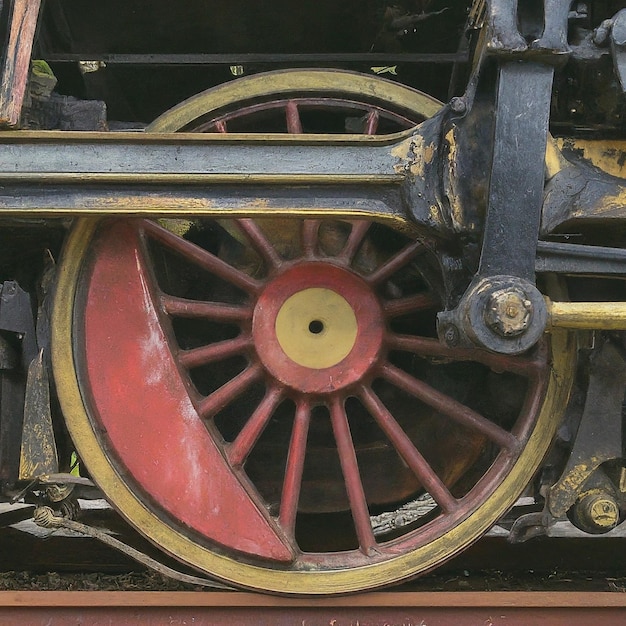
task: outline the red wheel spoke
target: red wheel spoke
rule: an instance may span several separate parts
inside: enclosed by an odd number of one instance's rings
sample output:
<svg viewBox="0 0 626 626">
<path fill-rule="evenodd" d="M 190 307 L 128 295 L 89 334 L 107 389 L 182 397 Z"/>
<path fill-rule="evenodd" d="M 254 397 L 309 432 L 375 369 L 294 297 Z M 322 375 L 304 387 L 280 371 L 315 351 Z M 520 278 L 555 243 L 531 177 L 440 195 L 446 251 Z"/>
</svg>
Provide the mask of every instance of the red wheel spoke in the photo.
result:
<svg viewBox="0 0 626 626">
<path fill-rule="evenodd" d="M 292 535 L 294 531 L 306 452 L 306 448 L 311 411 L 311 407 L 306 400 L 302 400 L 297 405 L 291 437 L 282 492 L 279 522 L 284 529 Z"/>
<path fill-rule="evenodd" d="M 273 414 L 276 408 L 282 399 L 282 389 L 277 387 L 270 387 L 267 391 L 265 396 L 237 437 L 228 448 L 227 455 L 231 465 L 236 466 L 242 465 L 254 446 Z"/>
<path fill-rule="evenodd" d="M 510 433 L 482 416 L 468 407 L 388 363 L 383 366 L 382 371 L 384 378 L 396 386 L 419 399 L 426 404 L 455 421 L 469 428 L 476 430 L 501 447 L 509 451 L 517 450 L 519 444 L 518 440 Z"/>
<path fill-rule="evenodd" d="M 377 131 L 379 122 L 379 112 L 373 108 L 368 114 L 366 122 L 366 135 L 375 135 Z"/>
<path fill-rule="evenodd" d="M 422 484 L 446 514 L 457 508 L 458 504 L 456 500 L 451 494 L 446 486 L 439 478 L 395 419 L 372 390 L 367 387 L 362 387 L 360 391 L 360 397 L 367 409 L 374 418 L 394 446 L 401 457 L 418 478 Z"/>
<path fill-rule="evenodd" d="M 331 403 L 330 410 L 333 431 L 336 442 L 345 483 L 360 548 L 363 553 L 368 554 L 373 550 L 376 544 L 370 520 L 370 516 L 358 466 L 356 455 L 343 402 L 341 398 L 334 398 Z"/>
<path fill-rule="evenodd" d="M 204 418 L 208 418 L 212 417 L 233 401 L 250 386 L 261 378 L 263 374 L 263 368 L 258 362 L 246 369 L 237 376 L 229 381 L 221 387 L 199 402 L 199 413 Z"/>
<path fill-rule="evenodd" d="M 255 293 L 259 291 L 262 284 L 199 246 L 182 238 L 153 222 L 144 221 L 144 229 L 150 236 L 200 267 L 217 276 L 250 293 Z"/>
<path fill-rule="evenodd" d="M 243 353 L 252 343 L 252 337 L 249 335 L 242 336 L 193 349 L 181 351 L 178 356 L 180 362 L 183 367 L 190 369 L 221 360 Z"/>
<path fill-rule="evenodd" d="M 228 132 L 227 129 L 227 125 L 225 120 L 217 120 L 215 123 L 215 129 L 216 129 L 218 133 L 220 133 L 224 134 Z"/>
<path fill-rule="evenodd" d="M 339 258 L 343 260 L 347 263 L 351 263 L 354 257 L 362 243 L 370 227 L 370 222 L 366 221 L 358 221 L 352 223 L 352 229 L 345 246 L 339 255 Z"/>
<path fill-rule="evenodd" d="M 416 241 L 408 245 L 386 262 L 370 275 L 366 279 L 372 286 L 376 286 L 390 278 L 396 272 L 410 262 L 417 256 L 425 251 L 425 247 L 420 242 Z"/>
<path fill-rule="evenodd" d="M 251 219 L 238 219 L 234 221 L 240 229 L 248 237 L 254 248 L 270 266 L 272 268 L 276 269 L 282 264 L 282 260 L 274 247 L 268 240 L 263 232 L 255 221 Z"/>
<path fill-rule="evenodd" d="M 293 134 L 302 134 L 303 131 L 300 117 L 297 103 L 291 100 L 286 103 L 286 115 L 287 127 L 288 133 Z"/>
<path fill-rule="evenodd" d="M 391 318 L 422 310 L 430 309 L 440 304 L 440 299 L 433 293 L 428 292 L 422 294 L 386 301 L 383 308 L 387 317 Z"/>
<path fill-rule="evenodd" d="M 317 250 L 318 234 L 320 225 L 320 220 L 310 220 L 303 220 L 302 237 L 302 243 L 304 256 L 313 256 Z"/>
<path fill-rule="evenodd" d="M 252 309 L 244 306 L 238 306 L 215 302 L 208 302 L 185 299 L 167 295 L 161 295 L 160 299 L 162 308 L 166 314 L 176 317 L 187 318 L 199 318 L 227 322 L 244 321 L 252 318 Z"/>
<path fill-rule="evenodd" d="M 435 339 L 415 336 L 390 334 L 387 339 L 389 348 L 414 353 L 420 356 L 445 358 L 454 361 L 470 361 L 482 364 L 497 372 L 509 372 L 525 376 L 532 376 L 545 366 L 545 362 L 527 357 L 500 355 L 490 353 L 473 348 L 469 349 L 463 348 L 452 348 L 446 346 Z"/>
</svg>

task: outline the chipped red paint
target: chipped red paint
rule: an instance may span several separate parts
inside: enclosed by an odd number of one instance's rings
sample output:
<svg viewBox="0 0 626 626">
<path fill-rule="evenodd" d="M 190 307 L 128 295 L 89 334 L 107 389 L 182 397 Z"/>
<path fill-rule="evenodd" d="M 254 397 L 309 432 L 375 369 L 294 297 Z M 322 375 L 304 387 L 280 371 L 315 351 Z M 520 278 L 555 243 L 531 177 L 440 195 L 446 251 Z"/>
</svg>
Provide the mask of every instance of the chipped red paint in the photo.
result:
<svg viewBox="0 0 626 626">
<path fill-rule="evenodd" d="M 166 325 L 156 309 L 151 276 L 146 267 L 139 237 L 131 222 L 116 222 L 100 235 L 90 270 L 89 287 L 84 306 L 76 308 L 84 311 L 84 365 L 82 369 L 92 396 L 87 401 L 93 421 L 107 433 L 108 453 L 119 461 L 120 470 L 132 476 L 150 500 L 156 501 L 163 511 L 202 536 L 232 549 L 275 561 L 292 561 L 293 552 L 267 513 L 253 499 L 242 482 L 227 464 L 210 430 L 200 417 L 175 361 L 164 329 Z"/>
</svg>

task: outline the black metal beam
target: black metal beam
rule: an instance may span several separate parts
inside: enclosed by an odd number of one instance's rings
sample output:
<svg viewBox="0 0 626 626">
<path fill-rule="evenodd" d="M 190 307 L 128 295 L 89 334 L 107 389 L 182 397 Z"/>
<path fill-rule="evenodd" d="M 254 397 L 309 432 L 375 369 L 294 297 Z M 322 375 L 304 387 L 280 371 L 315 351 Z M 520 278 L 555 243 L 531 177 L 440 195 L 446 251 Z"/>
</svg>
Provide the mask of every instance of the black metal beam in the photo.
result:
<svg viewBox="0 0 626 626">
<path fill-rule="evenodd" d="M 231 185 L 140 185 L 130 182 L 104 185 L 36 185 L 2 184 L 0 191 L 0 214 L 4 217 L 61 217 L 66 216 L 79 217 L 113 215 L 237 217 L 255 215 L 262 217 L 291 216 L 353 218 L 394 221 L 401 228 L 407 228 L 407 214 L 400 186 L 326 185 L 296 185 L 282 188 L 247 184 Z"/>
<path fill-rule="evenodd" d="M 507 62 L 500 67 L 498 79 L 493 162 L 491 171 L 488 208 L 479 271 L 480 276 L 510 275 L 534 282 L 534 261 L 543 201 L 544 165 L 554 67 L 537 63 Z"/>
<path fill-rule="evenodd" d="M 235 215 L 266 214 L 337 215 L 407 222 L 407 207 L 403 189 L 405 174 L 402 154 L 407 152 L 404 136 L 382 139 L 365 137 L 228 135 L 116 133 L 13 132 L 0 134 L 0 215 L 16 217 L 123 214 L 128 215 Z"/>
<path fill-rule="evenodd" d="M 537 247 L 537 255 L 535 265 L 535 272 L 551 272 L 570 275 L 621 276 L 626 276 L 626 249 L 555 242 L 538 242 Z"/>
<path fill-rule="evenodd" d="M 302 64 L 341 65 L 345 63 L 367 63 L 387 65 L 403 63 L 416 64 L 451 64 L 468 62 L 468 55 L 464 53 L 398 53 L 394 54 L 382 53 L 320 53 L 298 54 L 250 53 L 212 54 L 107 54 L 87 52 L 83 53 L 46 53 L 45 61 L 57 63 L 75 63 L 81 61 L 100 61 L 110 65 L 154 65 L 158 66 L 173 65 L 238 65 L 261 64 L 282 64 L 297 65 Z"/>
<path fill-rule="evenodd" d="M 106 178 L 120 182 L 122 176 L 127 175 L 137 184 L 160 181 L 175 185 L 177 175 L 181 184 L 233 181 L 240 183 L 264 179 L 272 183 L 302 184 L 318 181 L 368 184 L 401 182 L 405 175 L 396 171 L 401 158 L 393 155 L 394 141 L 400 143 L 403 138 L 384 139 L 317 135 L 313 136 L 268 135 L 170 134 L 166 135 L 135 133 L 72 133 L 44 132 L 0 133 L 0 183 L 10 180 L 38 183 L 52 180 L 82 184 Z"/>
</svg>

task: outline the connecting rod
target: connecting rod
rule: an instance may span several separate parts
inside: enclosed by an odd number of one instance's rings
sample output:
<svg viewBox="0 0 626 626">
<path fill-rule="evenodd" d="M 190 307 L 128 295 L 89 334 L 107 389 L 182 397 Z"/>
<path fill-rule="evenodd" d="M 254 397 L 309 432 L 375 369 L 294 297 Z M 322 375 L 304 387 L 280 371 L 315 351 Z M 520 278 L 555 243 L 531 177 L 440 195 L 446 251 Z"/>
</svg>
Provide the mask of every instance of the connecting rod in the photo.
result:
<svg viewBox="0 0 626 626">
<path fill-rule="evenodd" d="M 626 330 L 626 302 L 554 302 L 546 298 L 546 305 L 548 316 L 547 328 L 563 328 L 579 330 Z"/>
</svg>

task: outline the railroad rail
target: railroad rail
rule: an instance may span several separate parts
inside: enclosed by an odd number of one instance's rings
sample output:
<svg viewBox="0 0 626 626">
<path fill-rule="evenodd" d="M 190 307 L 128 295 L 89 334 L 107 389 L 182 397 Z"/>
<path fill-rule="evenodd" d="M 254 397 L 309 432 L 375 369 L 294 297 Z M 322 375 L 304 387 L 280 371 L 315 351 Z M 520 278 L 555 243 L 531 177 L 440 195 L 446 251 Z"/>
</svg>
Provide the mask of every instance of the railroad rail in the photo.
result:
<svg viewBox="0 0 626 626">
<path fill-rule="evenodd" d="M 232 624 L 279 625 L 286 624 L 345 626 L 364 625 L 440 626 L 489 625 L 525 626 L 529 624 L 557 626 L 561 625 L 617 624 L 625 621 L 626 593 L 535 592 L 441 592 L 427 593 L 379 592 L 350 597 L 312 599 L 289 599 L 238 592 L 197 593 L 193 592 L 35 592 L 0 592 L 0 621 L 4 626 L 23 625 L 69 625 L 114 624 L 118 626 L 151 624 L 191 624 L 202 626 Z"/>
</svg>

